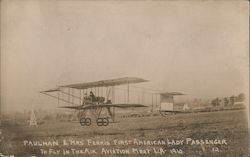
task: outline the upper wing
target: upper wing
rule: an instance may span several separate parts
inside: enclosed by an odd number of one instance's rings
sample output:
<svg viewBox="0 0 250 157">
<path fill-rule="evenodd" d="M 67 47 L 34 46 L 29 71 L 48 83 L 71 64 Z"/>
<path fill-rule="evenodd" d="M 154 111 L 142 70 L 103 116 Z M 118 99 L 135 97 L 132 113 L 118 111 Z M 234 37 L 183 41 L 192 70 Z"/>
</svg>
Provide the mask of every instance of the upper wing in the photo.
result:
<svg viewBox="0 0 250 157">
<path fill-rule="evenodd" d="M 81 89 L 87 89 L 93 87 L 101 87 L 114 86 L 126 84 L 138 83 L 143 82 L 144 82 L 148 81 L 141 78 L 133 77 L 123 77 L 125 78 L 120 78 L 114 79 L 104 80 L 92 82 L 82 83 L 76 84 L 64 85 L 59 87 L 63 87 L 72 88 Z"/>
<path fill-rule="evenodd" d="M 93 109 L 101 107 L 112 107 L 123 108 L 127 108 L 142 107 L 149 107 L 141 104 L 99 104 L 97 105 L 88 105 L 72 106 L 63 106 L 59 108 L 77 109 L 75 110 L 89 109 Z"/>
</svg>

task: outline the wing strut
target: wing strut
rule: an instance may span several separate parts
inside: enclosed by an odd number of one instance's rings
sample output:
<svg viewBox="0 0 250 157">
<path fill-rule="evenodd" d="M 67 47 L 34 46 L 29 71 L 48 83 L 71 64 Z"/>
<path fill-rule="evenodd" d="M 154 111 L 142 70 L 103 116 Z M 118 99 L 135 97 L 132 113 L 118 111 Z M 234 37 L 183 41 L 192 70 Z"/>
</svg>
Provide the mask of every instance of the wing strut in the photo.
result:
<svg viewBox="0 0 250 157">
<path fill-rule="evenodd" d="M 113 85 L 112 88 L 112 102 L 115 103 L 115 89 Z M 110 114 L 112 117 L 113 122 L 115 122 L 115 108 L 113 108 L 113 114 L 111 114 L 111 111 L 109 108 L 108 110 L 110 113 Z"/>
<path fill-rule="evenodd" d="M 128 81 L 127 88 L 127 103 L 129 103 L 129 83 Z"/>
<path fill-rule="evenodd" d="M 41 93 L 46 95 L 57 99 L 70 104 L 78 106 L 77 105 L 79 104 L 76 104 L 70 101 L 68 101 L 64 99 L 57 97 L 59 96 L 55 96 L 45 93 L 47 92 L 41 92 Z"/>
</svg>

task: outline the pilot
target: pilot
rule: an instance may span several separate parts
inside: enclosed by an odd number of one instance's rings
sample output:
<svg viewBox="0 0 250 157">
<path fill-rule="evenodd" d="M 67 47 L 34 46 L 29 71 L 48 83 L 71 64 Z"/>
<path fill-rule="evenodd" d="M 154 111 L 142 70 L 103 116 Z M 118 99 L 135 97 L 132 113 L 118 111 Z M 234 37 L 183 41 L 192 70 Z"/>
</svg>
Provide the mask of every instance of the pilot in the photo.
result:
<svg viewBox="0 0 250 157">
<path fill-rule="evenodd" d="M 90 96 L 93 102 L 94 100 L 95 102 L 96 98 L 93 92 L 91 90 L 90 92 Z"/>
</svg>

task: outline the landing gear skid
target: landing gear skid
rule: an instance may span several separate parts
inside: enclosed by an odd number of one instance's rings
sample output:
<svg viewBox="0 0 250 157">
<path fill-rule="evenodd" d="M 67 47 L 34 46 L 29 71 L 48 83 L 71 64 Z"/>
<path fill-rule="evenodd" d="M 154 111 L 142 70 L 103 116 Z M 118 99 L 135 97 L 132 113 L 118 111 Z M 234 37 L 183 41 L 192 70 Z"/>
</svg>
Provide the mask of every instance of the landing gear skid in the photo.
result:
<svg viewBox="0 0 250 157">
<path fill-rule="evenodd" d="M 110 122 L 110 119 L 108 118 L 112 117 L 111 118 L 113 122 L 113 116 L 110 110 L 110 108 L 107 108 L 108 112 L 110 116 L 110 117 L 102 117 L 101 119 L 101 116 L 102 108 L 98 108 L 91 114 L 95 116 L 97 126 L 108 126 Z M 86 114 L 85 111 L 80 111 L 78 115 L 79 121 L 81 126 L 90 126 L 91 124 L 91 118 L 87 117 L 86 118 Z"/>
</svg>

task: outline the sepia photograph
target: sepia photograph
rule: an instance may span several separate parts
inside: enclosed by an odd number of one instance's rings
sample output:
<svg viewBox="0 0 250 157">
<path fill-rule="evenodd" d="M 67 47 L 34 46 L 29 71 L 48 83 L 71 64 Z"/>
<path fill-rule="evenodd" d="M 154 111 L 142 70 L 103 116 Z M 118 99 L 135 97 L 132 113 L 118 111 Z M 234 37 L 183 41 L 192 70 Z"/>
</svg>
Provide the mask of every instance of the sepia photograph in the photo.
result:
<svg viewBox="0 0 250 157">
<path fill-rule="evenodd" d="M 98 156 L 111 157 L 243 157 L 250 157 L 249 88 L 249 2 L 244 0 L 203 1 L 165 0 L 53 0 L 49 1 L 37 0 L 0 0 L 0 93 L 1 97 L 0 112 L 0 157 L 94 157 Z"/>
</svg>

